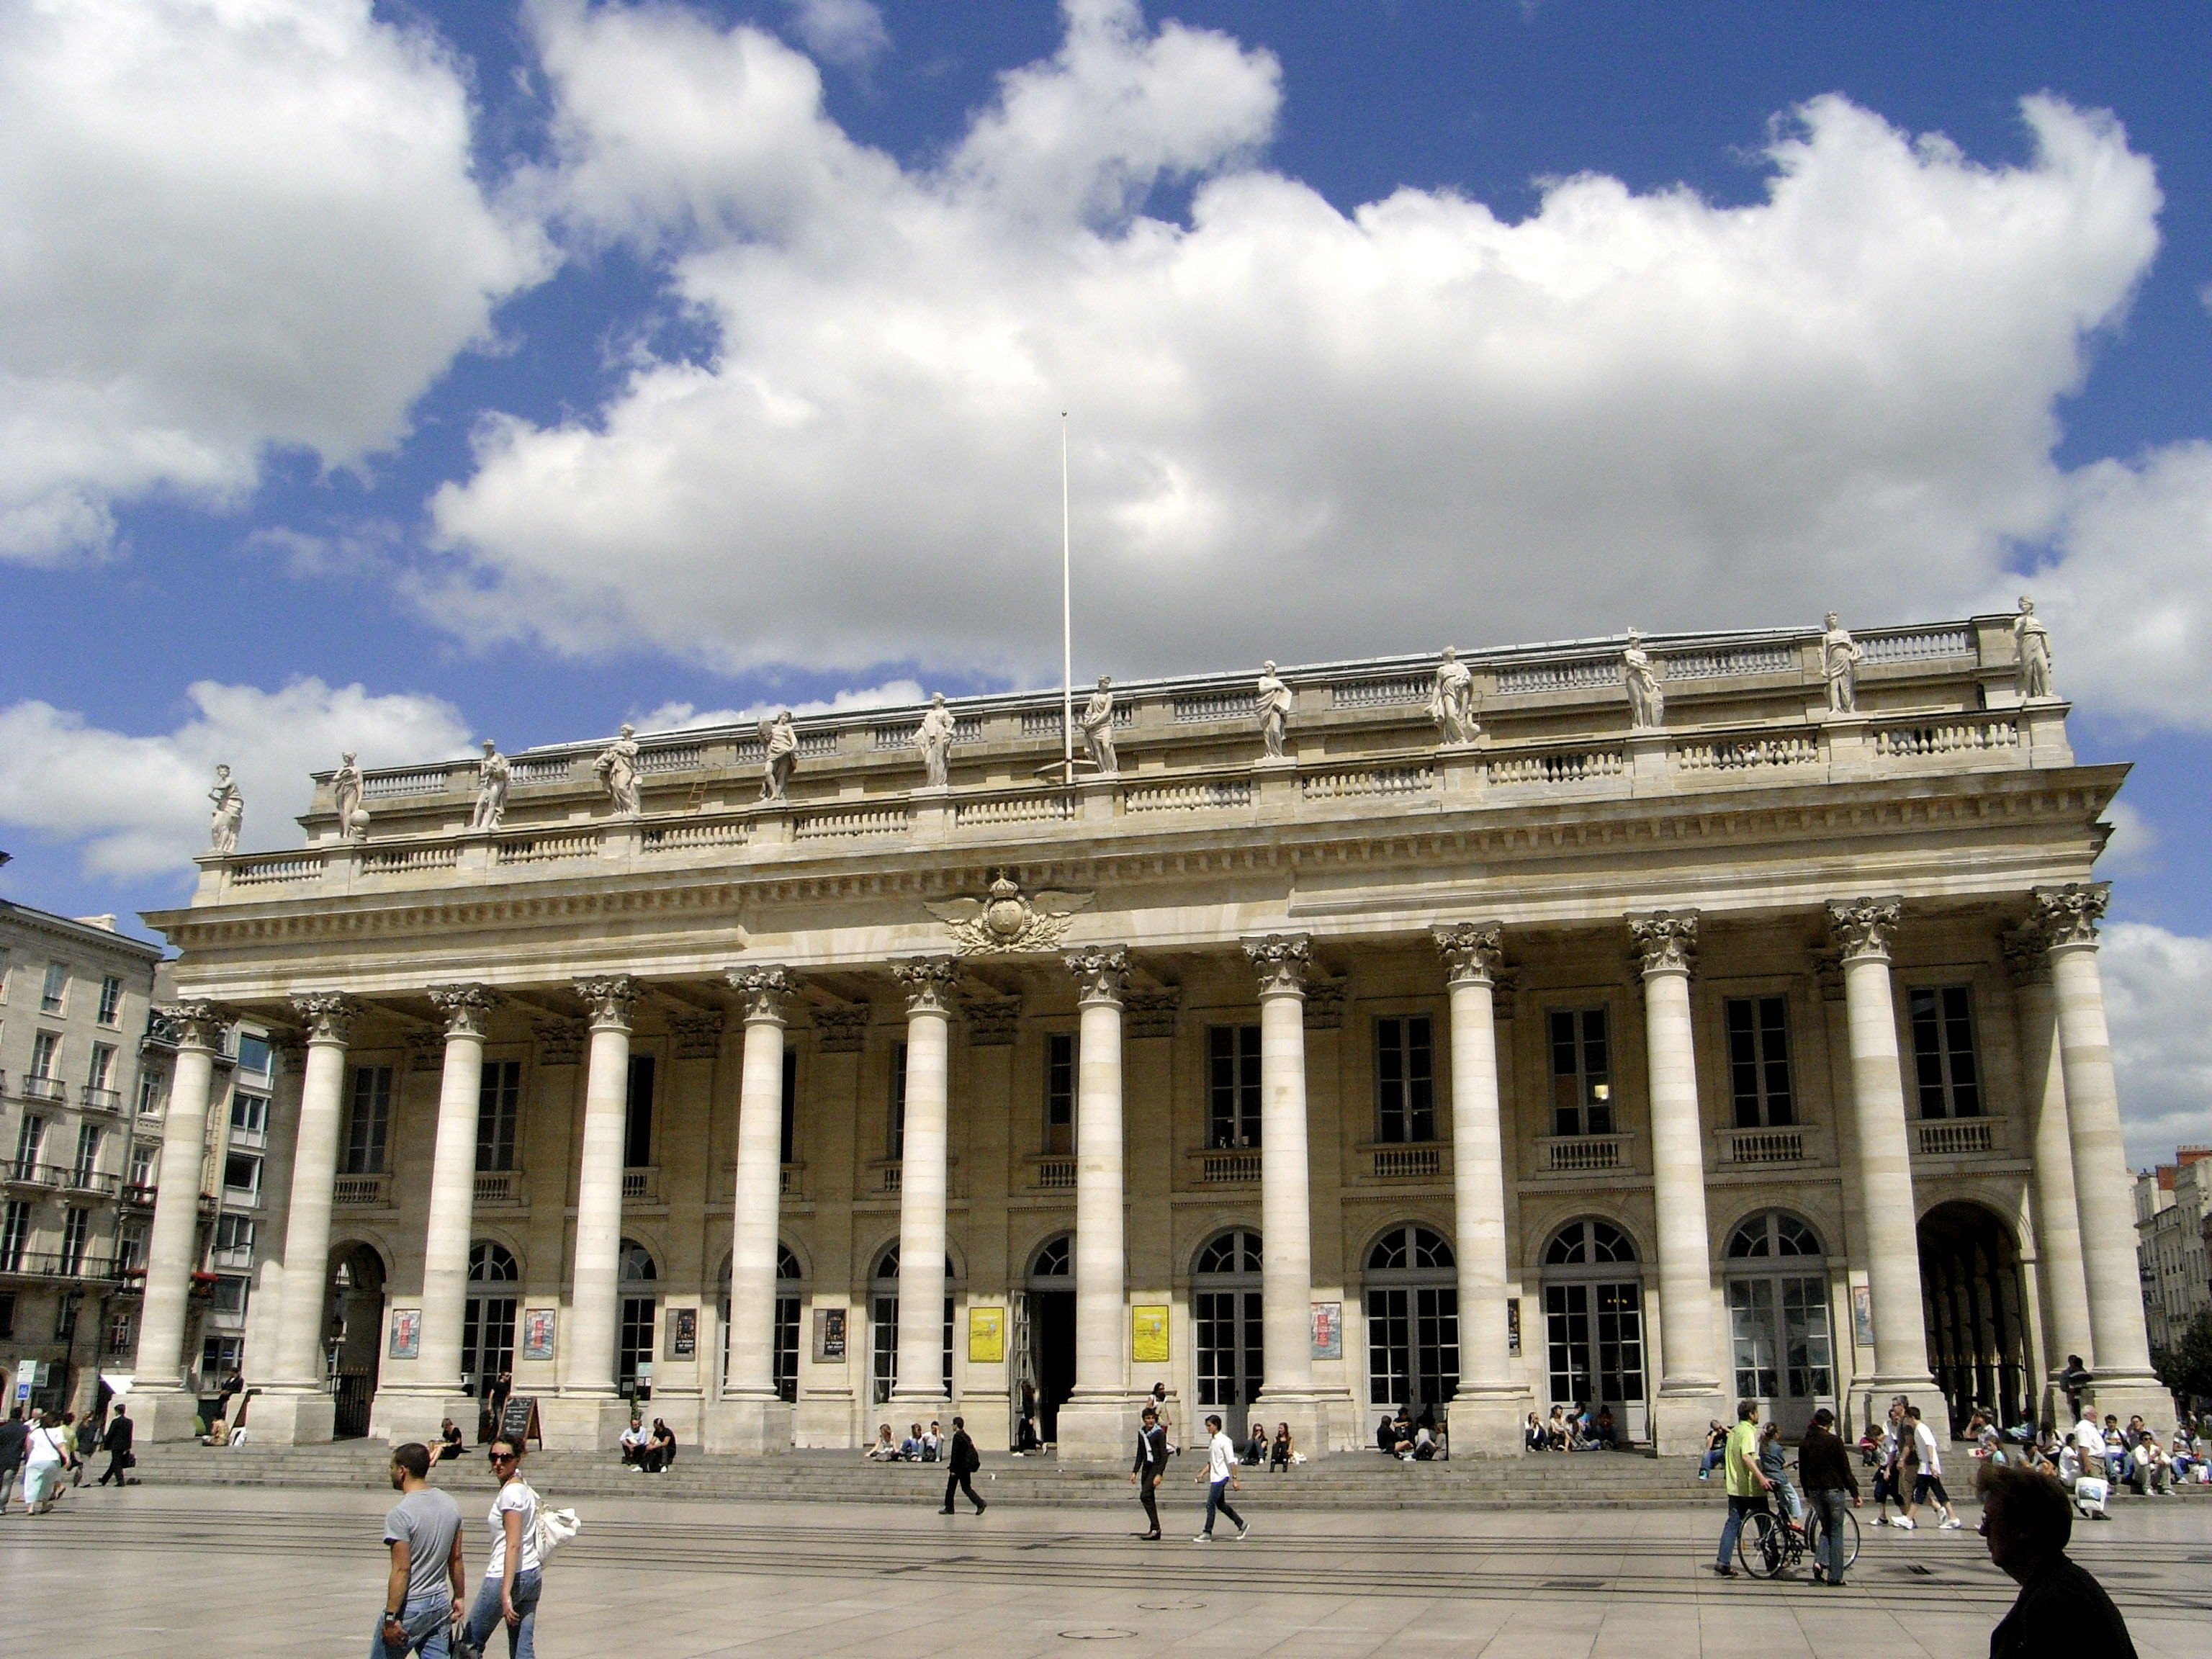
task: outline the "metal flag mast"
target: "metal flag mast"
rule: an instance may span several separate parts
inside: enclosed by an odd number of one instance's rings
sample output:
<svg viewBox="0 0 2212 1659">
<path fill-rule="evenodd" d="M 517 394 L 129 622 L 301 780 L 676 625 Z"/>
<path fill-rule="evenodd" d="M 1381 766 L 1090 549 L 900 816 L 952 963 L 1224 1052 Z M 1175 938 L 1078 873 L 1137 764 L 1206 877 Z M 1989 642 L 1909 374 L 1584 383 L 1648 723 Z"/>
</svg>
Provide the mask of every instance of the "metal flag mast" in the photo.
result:
<svg viewBox="0 0 2212 1659">
<path fill-rule="evenodd" d="M 1072 575 L 1069 506 L 1068 422 L 1066 410 L 1062 412 L 1062 481 L 1063 536 L 1062 561 L 1063 684 L 1063 779 L 1072 785 L 1074 777 L 1072 672 Z"/>
</svg>

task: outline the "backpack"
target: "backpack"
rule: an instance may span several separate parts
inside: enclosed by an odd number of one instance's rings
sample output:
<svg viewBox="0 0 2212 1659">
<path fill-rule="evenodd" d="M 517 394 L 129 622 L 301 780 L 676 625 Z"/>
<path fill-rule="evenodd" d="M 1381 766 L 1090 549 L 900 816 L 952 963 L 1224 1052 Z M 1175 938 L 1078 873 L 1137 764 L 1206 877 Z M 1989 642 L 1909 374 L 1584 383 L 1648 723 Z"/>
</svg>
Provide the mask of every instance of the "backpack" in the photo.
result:
<svg viewBox="0 0 2212 1659">
<path fill-rule="evenodd" d="M 542 1567 L 564 1543 L 575 1537 L 580 1529 L 580 1519 L 574 1509 L 551 1509 L 532 1486 L 532 1492 L 534 1517 L 532 1542 Z"/>
</svg>

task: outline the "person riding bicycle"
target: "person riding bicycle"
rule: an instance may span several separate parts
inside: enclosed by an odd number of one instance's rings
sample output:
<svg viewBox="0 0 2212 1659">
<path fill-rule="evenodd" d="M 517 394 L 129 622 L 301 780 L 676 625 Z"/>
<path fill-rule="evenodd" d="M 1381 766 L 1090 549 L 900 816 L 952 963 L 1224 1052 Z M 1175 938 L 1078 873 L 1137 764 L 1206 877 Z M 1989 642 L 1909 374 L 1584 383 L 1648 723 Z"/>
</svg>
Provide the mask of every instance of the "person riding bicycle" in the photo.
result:
<svg viewBox="0 0 2212 1659">
<path fill-rule="evenodd" d="M 1798 1492 L 1788 1476 L 1788 1448 L 1783 1442 L 1780 1424 L 1771 1420 L 1761 1429 L 1756 1460 L 1760 1472 L 1766 1476 L 1774 1495 L 1778 1497 L 1784 1516 L 1791 1525 L 1802 1525 L 1804 1510 Z"/>
</svg>

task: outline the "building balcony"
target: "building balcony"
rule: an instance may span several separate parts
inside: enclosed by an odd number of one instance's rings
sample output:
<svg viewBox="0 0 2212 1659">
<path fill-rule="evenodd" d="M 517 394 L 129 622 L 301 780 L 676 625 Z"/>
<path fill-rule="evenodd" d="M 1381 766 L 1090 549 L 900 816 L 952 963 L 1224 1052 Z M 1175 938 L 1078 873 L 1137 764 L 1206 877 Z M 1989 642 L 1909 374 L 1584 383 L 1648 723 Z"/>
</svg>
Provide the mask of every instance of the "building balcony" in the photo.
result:
<svg viewBox="0 0 2212 1659">
<path fill-rule="evenodd" d="M 121 1203 L 126 1206 L 149 1209 L 155 1204 L 156 1187 L 151 1182 L 123 1182 L 119 1187 L 118 1196 Z"/>
<path fill-rule="evenodd" d="M 1621 1133 L 1546 1137 L 1537 1139 L 1534 1170 L 1538 1176 L 1606 1174 L 1631 1170 L 1632 1135 Z"/>
<path fill-rule="evenodd" d="M 625 1203 L 651 1205 L 661 1202 L 659 1177 L 660 1172 L 657 1166 L 632 1166 L 624 1168 L 623 1175 L 622 1198 Z"/>
<path fill-rule="evenodd" d="M 1829 1158 L 1827 1131 L 1821 1126 L 1797 1125 L 1759 1127 L 1725 1128 L 1714 1133 L 1714 1166 L 1717 1171 L 1825 1164 Z"/>
<path fill-rule="evenodd" d="M 1913 1151 L 1918 1156 L 1932 1158 L 2000 1154 L 2008 1150 L 2001 1119 L 1991 1117 L 1967 1117 L 1936 1120 L 1922 1120 L 1914 1123 Z"/>
<path fill-rule="evenodd" d="M 1055 1154 L 1032 1158 L 1030 1161 L 1030 1188 L 1038 1190 L 1073 1190 L 1077 1185 L 1077 1160 L 1073 1156 Z"/>
<path fill-rule="evenodd" d="M 0 1279 L 109 1284 L 119 1283 L 126 1272 L 125 1267 L 112 1257 L 81 1252 L 73 1256 L 62 1253 L 21 1250 L 0 1255 Z"/>
<path fill-rule="evenodd" d="M 24 1099 L 58 1104 L 67 1103 L 67 1086 L 61 1080 L 49 1077 L 27 1076 L 19 1079 L 16 1092 Z"/>
<path fill-rule="evenodd" d="M 1190 1155 L 1197 1184 L 1210 1186 L 1256 1184 L 1261 1178 L 1262 1154 L 1259 1148 L 1220 1148 L 1204 1151 Z"/>
<path fill-rule="evenodd" d="M 514 1170 L 476 1172 L 474 1177 L 474 1201 L 479 1205 L 500 1206 L 521 1205 L 526 1201 L 526 1180 L 523 1171 Z"/>
<path fill-rule="evenodd" d="M 88 1084 L 80 1090 L 80 1103 L 84 1109 L 119 1115 L 122 1109 L 122 1095 L 118 1090 Z"/>
<path fill-rule="evenodd" d="M 1443 1179 L 1448 1173 L 1449 1161 L 1444 1143 L 1432 1140 L 1397 1143 L 1378 1143 L 1360 1147 L 1359 1153 L 1367 1179 L 1386 1182 L 1400 1182 Z"/>
<path fill-rule="evenodd" d="M 74 1168 L 66 1171 L 60 1184 L 70 1193 L 110 1199 L 117 1194 L 120 1182 L 119 1176 L 84 1168 Z"/>
<path fill-rule="evenodd" d="M 343 1207 L 388 1207 L 390 1176 L 383 1173 L 343 1174 L 336 1177 L 333 1188 L 333 1205 Z"/>
</svg>

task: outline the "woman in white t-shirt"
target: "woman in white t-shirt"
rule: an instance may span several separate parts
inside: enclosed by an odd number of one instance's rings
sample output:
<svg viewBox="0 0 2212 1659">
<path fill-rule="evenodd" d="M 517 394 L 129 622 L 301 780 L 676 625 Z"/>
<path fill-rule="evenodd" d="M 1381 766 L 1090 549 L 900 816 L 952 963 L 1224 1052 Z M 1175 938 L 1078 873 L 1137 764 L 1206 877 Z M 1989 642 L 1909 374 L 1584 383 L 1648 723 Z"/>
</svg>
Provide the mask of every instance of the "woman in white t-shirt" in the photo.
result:
<svg viewBox="0 0 2212 1659">
<path fill-rule="evenodd" d="M 61 1479 L 66 1460 L 64 1439 L 57 1414 L 48 1412 L 29 1432 L 25 1449 L 24 1499 L 27 1514 L 41 1514 L 51 1509 L 62 1483 Z"/>
<path fill-rule="evenodd" d="M 492 1630 L 502 1622 L 507 1628 L 510 1659 L 534 1659 L 534 1616 L 541 1589 L 540 1561 L 536 1541 L 537 1495 L 519 1472 L 522 1447 L 502 1437 L 491 1443 L 489 1460 L 501 1484 L 489 1514 L 490 1552 L 486 1574 L 468 1618 L 469 1639 L 480 1649 L 488 1647 Z"/>
</svg>

